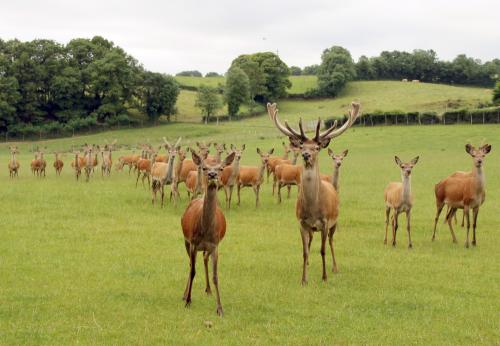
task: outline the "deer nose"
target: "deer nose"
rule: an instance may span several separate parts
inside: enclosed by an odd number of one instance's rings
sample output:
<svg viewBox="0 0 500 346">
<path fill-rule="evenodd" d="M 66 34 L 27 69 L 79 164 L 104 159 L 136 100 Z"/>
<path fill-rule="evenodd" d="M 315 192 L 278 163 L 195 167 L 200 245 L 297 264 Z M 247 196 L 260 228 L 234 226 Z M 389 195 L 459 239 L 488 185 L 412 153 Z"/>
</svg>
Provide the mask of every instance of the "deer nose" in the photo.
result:
<svg viewBox="0 0 500 346">
<path fill-rule="evenodd" d="M 480 164 L 482 164 L 482 159 L 478 159 L 477 162 Z"/>
<path fill-rule="evenodd" d="M 311 157 L 310 153 L 306 152 L 302 153 L 303 158 L 306 160 L 307 160 Z"/>
<path fill-rule="evenodd" d="M 208 178 L 213 179 L 215 179 L 217 177 L 217 173 L 215 172 L 209 172 L 208 174 Z"/>
</svg>

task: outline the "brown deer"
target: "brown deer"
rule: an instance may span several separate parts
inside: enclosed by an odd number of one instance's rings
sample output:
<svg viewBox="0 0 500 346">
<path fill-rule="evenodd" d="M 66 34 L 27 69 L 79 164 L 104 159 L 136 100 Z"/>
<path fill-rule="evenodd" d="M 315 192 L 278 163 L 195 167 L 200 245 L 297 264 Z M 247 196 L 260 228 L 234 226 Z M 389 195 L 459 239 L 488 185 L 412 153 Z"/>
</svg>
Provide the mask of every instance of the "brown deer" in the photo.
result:
<svg viewBox="0 0 500 346">
<path fill-rule="evenodd" d="M 137 187 L 139 178 L 142 174 L 142 184 L 144 188 L 144 182 L 146 177 L 148 181 L 148 188 L 150 185 L 150 180 L 151 170 L 153 165 L 156 161 L 155 160 L 157 152 L 147 147 L 143 147 L 142 155 L 141 159 L 137 163 L 137 170 L 136 189 Z"/>
<path fill-rule="evenodd" d="M 104 176 L 110 176 L 112 165 L 112 152 L 114 149 L 114 145 L 115 145 L 117 141 L 116 139 L 110 144 L 106 141 L 104 148 L 101 152 L 102 163 L 101 166 L 101 175 Z"/>
<path fill-rule="evenodd" d="M 19 152 L 17 146 L 11 146 L 9 147 L 11 155 L 11 158 L 8 165 L 10 178 L 18 177 L 19 167 L 20 169 L 20 164 L 16 157 L 16 156 Z"/>
<path fill-rule="evenodd" d="M 184 213 L 181 219 L 181 223 L 184 237 L 186 250 L 189 257 L 190 269 L 187 283 L 183 297 L 187 308 L 191 303 L 191 295 L 193 282 L 195 275 L 196 259 L 198 251 L 203 251 L 204 266 L 206 281 L 206 286 L 205 293 L 211 294 L 210 284 L 208 274 L 208 266 L 209 256 L 212 260 L 212 279 L 216 295 L 217 314 L 223 317 L 223 310 L 220 298 L 218 279 L 218 246 L 225 234 L 226 230 L 226 221 L 223 213 L 221 209 L 217 204 L 217 193 L 219 176 L 225 167 L 231 164 L 236 154 L 233 152 L 227 156 L 223 162 L 213 164 L 204 160 L 192 150 L 192 156 L 193 162 L 202 168 L 205 189 L 204 197 L 191 201 Z"/>
<path fill-rule="evenodd" d="M 403 163 L 398 156 L 395 156 L 395 162 L 400 168 L 401 172 L 402 182 L 392 182 L 388 184 L 384 191 L 384 196 L 386 208 L 386 222 L 384 244 L 387 244 L 387 237 L 390 213 L 393 209 L 392 222 L 392 246 L 396 246 L 396 237 L 398 226 L 398 217 L 400 213 L 405 212 L 407 221 L 408 243 L 408 247 L 412 249 L 411 232 L 411 227 L 410 223 L 411 217 L 411 211 L 413 204 L 413 196 L 411 190 L 411 171 L 418 161 L 419 155 L 407 163 Z"/>
<path fill-rule="evenodd" d="M 334 154 L 334 153 L 329 147 L 328 150 L 328 155 L 332 158 L 334 166 L 333 172 L 333 176 L 322 174 L 321 175 L 321 180 L 332 183 L 338 194 L 339 190 L 340 168 L 342 164 L 343 160 L 347 155 L 348 153 L 348 149 L 344 150 L 341 154 Z"/>
<path fill-rule="evenodd" d="M 151 179 L 152 203 L 154 206 L 156 199 L 156 193 L 160 191 L 161 201 L 161 207 L 163 207 L 164 201 L 164 186 L 171 184 L 174 180 L 174 167 L 175 157 L 177 154 L 177 152 L 180 148 L 180 144 L 181 138 L 179 136 L 177 142 L 172 146 L 164 137 L 165 147 L 168 151 L 169 159 L 168 163 L 158 162 L 154 163 L 151 169 Z M 176 199 L 174 197 L 174 204 L 176 203 Z"/>
<path fill-rule="evenodd" d="M 199 172 L 197 171 L 190 171 L 186 179 L 185 183 L 187 191 L 188 197 L 190 199 L 195 199 L 200 193 L 201 195 L 201 180 L 199 184 L 198 183 L 198 176 Z M 201 167 L 198 169 L 201 171 Z M 200 174 L 201 177 L 201 172 Z"/>
<path fill-rule="evenodd" d="M 53 165 L 54 169 L 55 167 L 56 175 L 59 176 L 60 176 L 64 165 L 64 163 L 60 158 L 60 153 L 56 152 L 54 152 L 55 158 Z"/>
<path fill-rule="evenodd" d="M 204 160 L 211 159 L 213 160 L 213 156 L 210 156 L 209 153 L 209 149 L 211 145 L 211 142 L 206 143 L 202 142 L 196 142 L 197 147 L 199 148 L 198 155 L 204 159 Z"/>
<path fill-rule="evenodd" d="M 264 178 L 264 172 L 267 166 L 269 157 L 274 152 L 274 148 L 270 149 L 267 153 L 262 151 L 257 147 L 257 152 L 259 155 L 261 160 L 261 164 L 259 167 L 255 166 L 241 166 L 237 180 L 237 191 L 238 201 L 237 205 L 240 205 L 240 192 L 242 187 L 250 186 L 253 188 L 256 198 L 256 207 L 260 206 L 259 205 L 259 195 L 260 187 L 263 182 Z"/>
<path fill-rule="evenodd" d="M 214 156 L 208 155 L 206 159 L 207 160 L 212 163 L 214 164 L 216 163 L 220 163 L 221 161 L 222 154 L 226 151 L 226 147 L 224 143 L 213 143 L 214 147 L 216 151 L 216 155 Z"/>
<path fill-rule="evenodd" d="M 34 170 L 37 176 L 41 177 L 43 173 L 44 178 L 46 175 L 46 166 L 47 164 L 45 159 L 44 158 L 44 154 L 43 150 L 38 150 L 37 155 L 38 158 L 32 162 L 34 166 Z"/>
<path fill-rule="evenodd" d="M 122 170 L 124 166 L 128 166 L 129 170 L 129 176 L 133 168 L 135 169 L 137 163 L 141 157 L 140 155 L 133 153 L 132 154 L 119 157 L 118 162 L 116 166 L 116 170 Z"/>
<path fill-rule="evenodd" d="M 176 198 L 180 198 L 178 190 L 179 184 L 183 182 L 187 185 L 186 181 L 189 171 L 196 170 L 196 166 L 190 159 L 186 161 L 186 152 L 179 148 L 178 153 L 178 160 L 175 165 L 174 170 L 174 180 L 172 184 L 175 185 L 171 190 L 170 198 L 171 200 L 174 192 L 177 194 Z M 188 147 L 187 151 L 191 150 Z M 189 195 L 189 189 L 188 191 L 188 197 Z"/>
<path fill-rule="evenodd" d="M 86 182 L 89 182 L 89 180 L 94 168 L 94 159 L 93 155 L 94 147 L 87 144 L 85 144 L 84 147 L 84 156 L 85 162 L 84 169 L 86 180 Z"/>
<path fill-rule="evenodd" d="M 84 160 L 83 162 L 82 157 L 79 156 L 80 154 L 77 150 L 75 153 L 74 151 L 75 157 L 74 161 L 72 161 L 72 164 L 71 164 L 75 171 L 75 177 L 77 181 L 78 181 L 81 174 L 81 171 L 84 166 Z"/>
<path fill-rule="evenodd" d="M 224 189 L 225 195 L 226 204 L 226 208 L 230 209 L 233 189 L 234 186 L 237 182 L 240 170 L 240 162 L 242 153 L 245 149 L 245 144 L 242 145 L 241 150 L 231 144 L 231 153 L 235 152 L 235 157 L 231 166 L 225 166 L 220 176 L 220 186 Z"/>
<path fill-rule="evenodd" d="M 267 174 L 267 182 L 269 182 L 269 176 L 274 173 L 276 166 L 280 164 L 291 164 L 291 160 L 288 160 L 289 154 L 292 150 L 291 147 L 284 142 L 282 142 L 283 147 L 284 149 L 284 153 L 282 157 L 274 156 L 270 157 L 266 168 Z M 272 194 L 274 195 L 274 185 Z"/>
<path fill-rule="evenodd" d="M 294 149 L 294 158 L 290 164 L 286 163 L 282 163 L 277 165 L 274 170 L 273 188 L 273 192 L 277 184 L 278 188 L 278 203 L 281 203 L 281 187 L 287 186 L 288 193 L 286 198 L 290 198 L 291 188 L 294 185 L 299 185 L 302 170 L 302 166 L 296 164 L 300 152 Z"/>
<path fill-rule="evenodd" d="M 37 151 L 34 152 L 35 157 L 34 158 L 31 162 L 30 165 L 32 174 L 34 175 L 38 173 L 37 170 L 37 166 L 36 168 L 39 153 L 37 148 Z"/>
<path fill-rule="evenodd" d="M 156 157 L 155 162 L 162 162 L 167 163 L 168 161 L 168 153 L 164 155 L 160 154 L 157 154 Z M 161 144 L 158 148 L 158 153 L 162 148 Z"/>
<path fill-rule="evenodd" d="M 300 150 L 303 160 L 303 169 L 301 175 L 300 187 L 296 205 L 296 215 L 299 222 L 303 247 L 303 264 L 302 285 L 307 284 L 307 268 L 311 242 L 315 231 L 321 232 L 321 252 L 323 272 L 322 279 L 327 280 L 325 257 L 325 244 L 328 236 L 332 255 L 333 271 L 337 272 L 337 268 L 334 254 L 333 237 L 336 228 L 339 211 L 339 201 L 337 193 L 332 185 L 321 180 L 318 160 L 320 150 L 327 147 L 332 139 L 339 136 L 352 126 L 359 114 L 360 105 L 354 101 L 347 120 L 338 130 L 336 121 L 328 130 L 320 132 L 321 121 L 318 119 L 314 138 L 307 138 L 302 125 L 302 120 L 299 120 L 299 132 L 289 126 L 286 121 L 284 126 L 278 119 L 278 110 L 276 104 L 267 104 L 268 113 L 277 128 L 288 137 L 292 146 Z"/>
<path fill-rule="evenodd" d="M 454 174 L 440 181 L 435 187 L 436 204 L 437 209 L 432 240 L 435 239 L 437 223 L 441 212 L 445 204 L 450 207 L 445 220 L 448 224 L 452 236 L 453 242 L 457 242 L 455 234 L 452 225 L 452 219 L 458 209 L 463 209 L 467 229 L 465 247 L 469 248 L 469 239 L 470 221 L 469 212 L 472 208 L 473 218 L 473 236 L 472 245 L 476 246 L 476 232 L 477 218 L 480 206 L 484 203 L 485 197 L 485 177 L 483 169 L 483 164 L 485 157 L 491 150 L 491 145 L 485 144 L 477 149 L 469 143 L 465 147 L 466 152 L 472 157 L 474 167 L 471 174 Z"/>
</svg>

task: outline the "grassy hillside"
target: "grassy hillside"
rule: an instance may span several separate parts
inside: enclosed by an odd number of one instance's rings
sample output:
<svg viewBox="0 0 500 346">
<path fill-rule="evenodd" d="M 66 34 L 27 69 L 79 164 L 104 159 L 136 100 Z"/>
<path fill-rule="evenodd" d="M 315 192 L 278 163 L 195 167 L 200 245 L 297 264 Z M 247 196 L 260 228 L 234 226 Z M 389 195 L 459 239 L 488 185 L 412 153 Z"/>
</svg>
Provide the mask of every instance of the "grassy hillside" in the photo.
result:
<svg viewBox="0 0 500 346">
<path fill-rule="evenodd" d="M 182 200 L 176 208 L 167 202 L 164 209 L 151 205 L 150 193 L 141 187 L 135 188 L 135 177 L 113 170 L 111 177 L 102 179 L 97 173 L 89 183 L 75 181 L 66 156 L 62 178 L 55 178 L 49 155 L 48 176 L 44 179 L 34 178 L 29 171 L 30 144 L 21 144 L 21 170 L 19 179 L 9 180 L 6 166 L 8 155 L 6 145 L 0 145 L 0 189 L 4 201 L 0 227 L 0 344 L 270 344 L 495 344 L 499 339 L 498 322 L 500 279 L 500 244 L 497 229 L 500 222 L 500 180 L 494 176 L 500 169 L 498 154 L 500 125 L 355 128 L 331 143 L 334 152 L 349 148 L 341 173 L 341 208 L 338 231 L 335 236 L 336 256 L 340 272 L 332 275 L 329 254 L 327 258 L 329 281 L 322 283 L 318 235 L 313 242 L 308 287 L 300 286 L 302 254 L 298 225 L 294 215 L 295 187 L 291 198 L 279 206 L 271 195 L 271 184 L 263 184 L 260 209 L 255 209 L 253 192 L 248 187 L 242 191 L 242 205 L 225 212 L 229 230 L 220 247 L 219 277 L 225 316 L 222 320 L 215 315 L 214 297 L 205 297 L 202 263 L 199 255 L 191 308 L 186 309 L 181 299 L 188 271 L 188 263 L 180 228 L 180 218 L 187 203 L 184 185 L 180 188 Z M 478 246 L 467 250 L 463 246 L 465 231 L 456 227 L 459 244 L 452 244 L 448 229 L 440 222 L 436 242 L 430 242 L 434 213 L 433 185 L 452 171 L 471 169 L 471 160 L 462 148 L 467 140 L 478 143 L 486 139 L 494 148 L 486 158 L 487 198 L 478 218 Z M 177 124 L 152 128 L 116 131 L 85 137 L 42 142 L 48 151 L 86 142 L 101 143 L 104 138 L 117 138 L 120 143 L 134 144 L 147 139 L 159 144 L 161 136 L 184 138 L 183 144 L 204 139 L 247 145 L 241 164 L 257 164 L 256 146 L 266 150 L 272 147 L 281 155 L 281 138 L 265 116 L 262 122 L 253 127 L 247 122 L 205 126 L 200 124 Z M 383 246 L 384 226 L 383 188 L 390 181 L 399 181 L 400 174 L 393 158 L 396 153 L 405 161 L 420 154 L 420 160 L 412 174 L 412 190 L 415 195 L 412 226 L 413 250 L 408 250 L 404 215 L 400 219 L 397 248 Z M 321 171 L 328 174 L 332 168 L 330 159 L 321 152 Z M 405 138 L 395 145 L 391 138 Z M 214 325 L 207 329 L 207 320 Z"/>
<path fill-rule="evenodd" d="M 220 84 L 225 84 L 225 77 L 201 77 L 179 76 L 175 76 L 175 78 L 179 83 L 182 87 L 183 86 L 197 87 L 203 84 L 209 86 L 216 87 Z"/>
</svg>

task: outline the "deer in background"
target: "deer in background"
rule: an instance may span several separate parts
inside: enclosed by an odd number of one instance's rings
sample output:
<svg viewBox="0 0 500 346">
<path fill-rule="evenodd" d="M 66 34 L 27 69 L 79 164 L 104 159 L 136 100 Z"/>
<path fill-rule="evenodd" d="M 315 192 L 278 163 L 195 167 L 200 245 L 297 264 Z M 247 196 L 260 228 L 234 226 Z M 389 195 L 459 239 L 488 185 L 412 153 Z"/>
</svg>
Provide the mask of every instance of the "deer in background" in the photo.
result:
<svg viewBox="0 0 500 346">
<path fill-rule="evenodd" d="M 81 171 L 84 166 L 84 162 L 80 156 L 80 152 L 76 151 L 73 153 L 75 154 L 75 158 L 71 165 L 74 168 L 75 172 L 75 176 L 77 181 L 78 181 L 81 174 Z"/>
<path fill-rule="evenodd" d="M 164 186 L 172 183 L 174 179 L 173 175 L 174 173 L 174 167 L 175 157 L 177 154 L 177 152 L 180 148 L 180 144 L 181 138 L 179 136 L 177 142 L 172 146 L 164 137 L 165 147 L 168 151 L 169 159 L 168 163 L 158 162 L 154 163 L 151 169 L 151 179 L 152 203 L 154 206 L 156 199 L 156 194 L 159 190 L 161 197 L 161 207 L 163 207 L 164 201 Z M 176 202 L 176 198 L 174 198 L 174 205 Z"/>
<path fill-rule="evenodd" d="M 178 193 L 179 184 L 183 182 L 187 185 L 187 177 L 190 171 L 196 171 L 197 167 L 190 159 L 186 159 L 186 151 L 189 152 L 190 148 L 185 151 L 179 148 L 178 153 L 178 160 L 175 165 L 174 170 L 174 176 L 175 178 L 172 184 L 175 185 L 171 190 L 170 199 L 172 199 L 173 193 L 176 192 L 177 194 L 176 198 L 180 198 L 179 191 Z M 188 197 L 190 196 L 190 192 L 188 188 Z"/>
<path fill-rule="evenodd" d="M 20 164 L 16 157 L 16 156 L 19 152 L 17 146 L 9 146 L 10 152 L 11 154 L 11 158 L 8 165 L 10 178 L 18 177 L 19 167 L 20 169 Z"/>
<path fill-rule="evenodd" d="M 325 257 L 325 244 L 328 236 L 333 262 L 333 271 L 337 273 L 337 268 L 334 254 L 333 237 L 336 228 L 339 211 L 339 201 L 337 193 L 332 184 L 326 183 L 320 179 L 319 160 L 319 153 L 321 149 L 328 147 L 332 139 L 341 135 L 353 125 L 359 114 L 360 104 L 353 102 L 348 119 L 340 128 L 336 129 L 336 122 L 327 130 L 320 132 L 321 121 L 318 119 L 314 138 L 308 138 L 303 129 L 302 120 L 299 120 L 299 132 L 290 127 L 286 121 L 284 125 L 279 121 L 277 104 L 267 104 L 268 113 L 278 130 L 288 137 L 292 146 L 300 151 L 303 159 L 303 169 L 301 175 L 300 187 L 296 205 L 296 214 L 300 227 L 303 249 L 303 264 L 302 285 L 307 284 L 307 268 L 311 242 L 315 231 L 321 232 L 321 252 L 323 273 L 322 280 L 327 281 Z"/>
<path fill-rule="evenodd" d="M 59 176 L 60 176 L 64 165 L 64 163 L 60 158 L 60 153 L 58 152 L 54 152 L 55 158 L 53 165 L 54 169 L 55 167 L 56 175 Z"/>
<path fill-rule="evenodd" d="M 288 194 L 288 198 L 290 198 L 291 188 L 294 185 L 299 185 L 302 170 L 302 166 L 296 164 L 300 152 L 294 149 L 294 157 L 291 163 L 282 163 L 277 165 L 274 170 L 273 189 L 273 196 L 276 184 L 278 187 L 278 203 L 281 203 L 281 188 L 287 185 Z"/>
<path fill-rule="evenodd" d="M 34 170 L 37 176 L 41 177 L 43 172 L 43 175 L 45 178 L 46 174 L 46 162 L 44 158 L 44 154 L 43 150 L 38 149 L 36 157 L 38 158 L 33 161 L 32 162 L 32 167 L 34 167 Z"/>
<path fill-rule="evenodd" d="M 38 155 L 39 153 L 37 148 L 37 151 L 34 152 L 35 157 L 34 158 L 31 162 L 30 164 L 31 170 L 33 175 L 38 174 L 36 164 L 37 166 Z"/>
<path fill-rule="evenodd" d="M 112 165 L 112 152 L 114 149 L 114 145 L 115 145 L 117 141 L 116 139 L 110 144 L 106 141 L 104 148 L 105 149 L 101 151 L 102 164 L 101 165 L 101 174 L 102 176 L 107 175 L 105 176 L 110 176 Z"/>
<path fill-rule="evenodd" d="M 276 166 L 280 164 L 291 164 L 291 160 L 288 160 L 289 154 L 292 150 L 290 146 L 285 144 L 285 142 L 282 142 L 283 147 L 284 149 L 284 153 L 282 157 L 278 157 L 276 156 L 270 157 L 266 168 L 267 174 L 267 182 L 269 182 L 269 177 L 272 173 L 274 176 Z M 274 186 L 272 194 L 274 195 Z"/>
<path fill-rule="evenodd" d="M 148 181 L 148 187 L 150 184 L 150 180 L 151 170 L 156 158 L 157 152 L 146 146 L 144 146 L 142 151 L 141 158 L 137 163 L 137 170 L 136 189 L 137 187 L 139 179 L 142 173 L 142 184 L 144 188 L 144 181 L 146 177 Z"/>
<path fill-rule="evenodd" d="M 208 266 L 209 256 L 212 260 L 212 279 L 216 295 L 217 314 L 223 317 L 223 310 L 220 298 L 218 279 L 218 246 L 225 234 L 226 230 L 226 221 L 223 213 L 221 209 L 217 204 L 217 195 L 219 176 L 225 167 L 231 164 L 236 153 L 232 152 L 222 163 L 213 163 L 204 160 L 197 154 L 193 151 L 191 151 L 193 162 L 202 168 L 205 189 L 204 197 L 191 201 L 184 213 L 181 219 L 181 224 L 185 242 L 186 251 L 189 257 L 190 267 L 188 279 L 183 297 L 187 308 L 191 303 L 191 295 L 193 282 L 195 275 L 196 259 L 198 251 L 203 251 L 206 286 L 205 293 L 211 294 L 209 278 Z"/>
<path fill-rule="evenodd" d="M 242 145 L 241 149 L 239 149 L 231 143 L 231 152 L 229 153 L 234 153 L 235 155 L 232 165 L 226 166 L 223 170 L 220 176 L 220 186 L 224 189 L 225 195 L 226 204 L 226 208 L 230 209 L 233 189 L 234 186 L 237 182 L 240 171 L 240 162 L 242 153 L 245 149 L 245 144 Z"/>
<path fill-rule="evenodd" d="M 413 196 L 411 190 L 411 171 L 418 161 L 419 155 L 407 163 L 403 163 L 398 156 L 395 156 L 395 161 L 401 171 L 402 182 L 392 182 L 388 184 L 384 191 L 384 196 L 386 208 L 386 220 L 384 244 L 387 244 L 387 237 L 390 213 L 391 209 L 393 210 L 392 221 L 392 246 L 396 246 L 396 237 L 398 226 L 398 217 L 400 213 L 405 212 L 407 221 L 408 247 L 412 249 L 411 232 L 411 227 L 410 223 L 411 217 L 411 211 L 413 203 Z"/>
<path fill-rule="evenodd" d="M 168 154 L 163 155 L 159 154 L 157 154 L 155 160 L 155 162 L 162 162 L 167 163 L 169 158 L 168 155 Z M 158 147 L 158 151 L 157 153 L 161 150 L 162 146 L 161 145 Z"/>
<path fill-rule="evenodd" d="M 84 156 L 85 162 L 84 169 L 86 180 L 86 182 L 89 182 L 89 180 L 94 168 L 94 159 L 92 155 L 93 153 L 94 147 L 87 144 L 85 144 L 84 147 Z"/>
<path fill-rule="evenodd" d="M 199 149 L 198 154 L 201 158 L 205 160 L 209 159 L 213 160 L 213 157 L 209 155 L 209 150 L 211 143 L 211 142 L 206 143 L 202 142 L 196 142 L 196 144 Z"/>
<path fill-rule="evenodd" d="M 334 166 L 333 170 L 333 174 L 332 176 L 323 174 L 321 174 L 321 180 L 332 183 L 338 194 L 339 190 L 339 184 L 340 168 L 342 164 L 343 159 L 347 156 L 348 152 L 348 149 L 344 150 L 341 154 L 336 155 L 329 147 L 328 149 L 328 155 L 332 158 Z"/>
<path fill-rule="evenodd" d="M 242 187 L 250 186 L 253 188 L 256 198 L 256 207 L 260 206 L 259 205 L 259 195 L 260 187 L 263 182 L 264 178 L 264 172 L 267 166 L 270 155 L 274 152 L 274 148 L 270 149 L 267 153 L 263 152 L 257 147 L 257 152 L 259 155 L 261 160 L 261 164 L 259 167 L 255 166 L 241 166 L 237 180 L 237 189 L 238 201 L 237 205 L 240 205 L 240 192 Z"/>
<path fill-rule="evenodd" d="M 131 171 L 131 169 L 136 167 L 136 163 L 138 162 L 141 157 L 140 155 L 136 154 L 133 152 L 132 154 L 119 157 L 118 162 L 116 166 L 116 170 L 122 170 L 124 166 L 128 166 L 129 170 L 129 176 Z"/>
<path fill-rule="evenodd" d="M 491 145 L 485 144 L 477 149 L 469 143 L 465 147 L 466 152 L 473 158 L 473 171 L 469 174 L 454 174 L 440 181 L 435 187 L 436 205 L 437 209 L 432 240 L 435 239 L 437 223 L 441 212 L 445 204 L 450 207 L 445 220 L 448 224 L 452 236 L 453 242 L 457 242 L 456 238 L 452 225 L 452 219 L 458 209 L 463 209 L 467 228 L 465 245 L 468 249 L 469 245 L 470 217 L 469 212 L 472 208 L 473 218 L 473 236 L 472 245 L 476 246 L 476 231 L 477 219 L 480 206 L 484 203 L 485 197 L 485 177 L 483 168 L 483 164 L 485 157 L 491 150 Z"/>
</svg>

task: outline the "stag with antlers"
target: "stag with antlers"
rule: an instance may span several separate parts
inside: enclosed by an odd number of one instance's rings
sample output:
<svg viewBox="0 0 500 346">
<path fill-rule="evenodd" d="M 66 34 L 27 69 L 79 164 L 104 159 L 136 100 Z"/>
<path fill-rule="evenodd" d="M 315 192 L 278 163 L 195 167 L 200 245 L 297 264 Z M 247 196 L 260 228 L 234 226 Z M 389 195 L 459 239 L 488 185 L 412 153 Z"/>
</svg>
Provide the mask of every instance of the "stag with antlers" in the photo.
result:
<svg viewBox="0 0 500 346">
<path fill-rule="evenodd" d="M 283 126 L 278 117 L 278 109 L 276 104 L 267 104 L 268 113 L 278 130 L 288 137 L 292 147 L 299 149 L 304 162 L 301 177 L 301 182 L 296 204 L 296 216 L 299 221 L 303 247 L 303 266 L 302 285 L 307 284 L 307 269 L 310 247 L 314 231 L 321 231 L 321 252 L 323 273 L 322 277 L 325 282 L 327 278 L 325 256 L 325 245 L 328 236 L 333 262 L 333 272 L 337 271 L 334 252 L 333 236 L 336 228 L 339 211 L 339 201 L 337 193 L 333 185 L 321 180 L 318 159 L 320 150 L 327 147 L 332 139 L 339 136 L 352 126 L 359 114 L 360 105 L 354 101 L 347 120 L 338 130 L 336 122 L 324 132 L 320 132 L 321 121 L 318 120 L 314 138 L 307 137 L 302 125 L 302 119 L 299 120 L 299 132 L 289 126 L 286 121 Z"/>
</svg>

